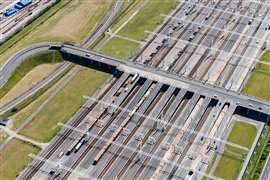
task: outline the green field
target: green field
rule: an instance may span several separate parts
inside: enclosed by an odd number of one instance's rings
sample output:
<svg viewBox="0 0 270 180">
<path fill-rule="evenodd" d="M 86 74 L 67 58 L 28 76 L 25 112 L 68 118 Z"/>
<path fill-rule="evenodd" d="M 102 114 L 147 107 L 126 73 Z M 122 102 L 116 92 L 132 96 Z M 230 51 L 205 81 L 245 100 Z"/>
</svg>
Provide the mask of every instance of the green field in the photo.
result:
<svg viewBox="0 0 270 180">
<path fill-rule="evenodd" d="M 251 75 L 243 91 L 245 93 L 249 95 L 255 96 L 266 100 L 270 100 L 270 66 L 259 63 L 258 63 L 255 70 Z M 251 161 L 253 163 L 248 165 L 248 173 L 245 174 L 244 179 L 252 180 L 254 179 L 258 179 L 260 178 L 260 174 L 262 171 L 266 158 L 270 151 L 270 136 L 269 125 L 265 126 L 265 130 L 259 140 L 259 144 L 256 148 L 256 154 L 253 154 Z M 262 55 L 261 60 L 269 63 L 270 61 L 270 50 L 268 50 Z"/>
<path fill-rule="evenodd" d="M 214 176 L 224 179 L 229 180 L 236 180 L 240 172 L 242 167 L 243 161 L 242 159 L 234 155 L 227 152 L 224 152 L 217 168 L 214 174 Z"/>
<path fill-rule="evenodd" d="M 252 74 L 247 83 L 244 89 L 244 93 L 248 94 L 249 95 L 255 96 L 263 99 L 270 100 L 270 67 L 269 65 L 259 64 L 256 67 L 256 69 Z M 261 58 L 262 61 L 269 62 L 270 64 L 270 51 L 266 51 Z"/>
<path fill-rule="evenodd" d="M 254 153 L 252 154 L 251 159 L 243 178 L 245 180 L 259 180 L 260 176 L 267 158 L 270 152 L 270 126 L 266 125 L 263 130 L 260 137 L 258 142 Z"/>
<path fill-rule="evenodd" d="M 12 89 L 26 74 L 34 68 L 42 64 L 57 63 L 62 61 L 62 57 L 60 53 L 58 52 L 54 52 L 54 53 L 46 51 L 45 52 L 41 52 L 37 54 L 30 56 L 19 66 L 16 69 L 11 76 L 7 82 L 0 90 L 0 98 L 1 98 L 8 93 L 8 91 Z"/>
<path fill-rule="evenodd" d="M 223 179 L 230 180 L 236 180 L 242 168 L 242 166 L 245 160 L 246 155 L 247 152 L 241 149 L 234 147 L 226 145 L 224 153 L 220 156 L 222 156 L 220 161 L 215 171 L 214 176 L 216 176 Z M 232 130 L 227 140 L 230 142 L 246 147 L 250 149 L 251 148 L 254 141 L 257 133 L 257 129 L 254 125 L 247 123 L 239 121 L 236 121 Z"/>
<path fill-rule="evenodd" d="M 161 14 L 169 14 L 171 10 L 175 8 L 177 4 L 177 0 L 156 0 L 154 1 L 149 1 L 133 19 L 129 21 L 127 25 L 118 32 L 118 36 L 119 35 L 140 41 L 142 41 L 149 35 L 144 31 L 154 31 L 157 27 L 159 25 L 163 22 L 164 18 Z M 128 58 L 136 52 L 140 46 L 140 44 L 126 40 L 121 39 L 117 37 L 113 37 L 104 47 L 101 51 L 106 54 L 117 57 L 124 58 Z M 99 47 L 100 44 L 96 46 Z M 101 43 L 102 45 L 102 40 Z"/>
<path fill-rule="evenodd" d="M 138 44 L 133 42 L 115 37 L 111 39 L 107 45 L 102 48 L 102 53 L 112 56 L 120 58 L 125 59 L 129 57 L 130 57 L 130 55 L 134 53 L 138 46 Z M 124 48 L 124 52 L 123 50 Z"/>
<path fill-rule="evenodd" d="M 108 75 L 100 72 L 96 72 L 95 70 L 83 68 L 83 72 L 78 74 L 75 79 L 70 82 L 68 86 L 63 89 L 36 117 L 21 133 L 34 139 L 44 141 L 48 141 L 58 132 L 59 128 L 57 125 L 58 122 L 65 122 L 69 120 L 85 101 L 82 98 L 83 95 L 87 95 L 91 96 L 107 79 Z M 125 56 L 126 52 L 126 48 L 118 49 L 121 56 Z M 20 123 L 24 120 L 19 116 L 15 117 L 15 121 L 18 117 Z M 133 50 L 137 49 L 137 46 L 130 46 L 130 49 Z M 39 103 L 38 102 L 36 107 L 31 107 L 31 111 L 33 111 L 37 108 Z M 105 47 L 104 51 L 109 52 L 112 50 Z M 148 8 L 154 4 L 150 3 L 144 8 Z M 143 18 L 146 16 L 141 16 L 139 17 Z M 25 118 L 25 114 L 22 116 Z M 167 8 L 167 6 L 164 7 Z"/>
<path fill-rule="evenodd" d="M 62 84 L 64 80 L 68 78 L 72 71 L 71 71 L 65 75 L 57 83 L 53 83 L 53 85 L 45 92 L 41 95 L 36 98 L 33 102 L 23 109 L 16 113 L 12 116 L 8 117 L 12 120 L 12 127 L 13 129 L 17 129 L 40 105 L 54 92 L 55 92 L 58 87 Z"/>
<path fill-rule="evenodd" d="M 136 39 L 137 40 L 143 40 L 149 35 L 145 33 L 146 30 L 150 31 L 155 30 L 157 26 L 161 24 L 163 22 L 164 18 L 161 14 L 167 14 L 173 9 L 176 7 L 178 1 L 176 0 L 150 0 L 138 14 L 138 15 L 129 22 L 118 34 L 124 36 L 125 36 Z"/>
<path fill-rule="evenodd" d="M 0 152 L 0 179 L 5 180 L 12 180 L 16 178 L 22 170 L 26 167 L 28 163 L 32 161 L 32 159 L 28 156 L 30 153 L 34 154 L 38 154 L 40 150 L 40 149 L 34 146 L 16 139 L 12 139 Z"/>
<path fill-rule="evenodd" d="M 247 123 L 245 123 L 240 121 L 236 121 L 234 126 L 228 138 L 228 141 L 234 143 L 248 148 L 249 149 L 251 148 L 255 139 L 257 133 L 257 129 L 254 125 Z M 230 146 L 227 148 L 235 152 L 242 153 L 243 153 L 243 150 Z"/>
<path fill-rule="evenodd" d="M 84 104 L 85 100 L 82 95 L 89 95 L 89 96 L 93 95 L 98 88 L 105 82 L 108 77 L 108 75 L 104 73 L 100 72 L 87 68 L 82 68 L 78 74 L 68 84 L 60 93 L 56 95 L 50 103 L 44 108 L 42 110 L 33 120 L 33 121 L 24 128 L 21 133 L 27 136 L 37 140 L 46 142 L 56 135 L 60 128 L 60 127 L 56 124 L 60 122 L 64 123 L 68 121 L 76 112 L 80 106 Z"/>
</svg>

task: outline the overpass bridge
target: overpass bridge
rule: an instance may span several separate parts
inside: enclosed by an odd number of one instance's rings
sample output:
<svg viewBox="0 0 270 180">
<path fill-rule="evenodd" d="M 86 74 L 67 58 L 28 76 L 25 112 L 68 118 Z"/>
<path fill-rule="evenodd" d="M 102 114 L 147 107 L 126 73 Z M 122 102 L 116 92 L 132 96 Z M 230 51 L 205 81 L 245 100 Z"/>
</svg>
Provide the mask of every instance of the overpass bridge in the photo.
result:
<svg viewBox="0 0 270 180">
<path fill-rule="evenodd" d="M 239 111 L 239 112 L 252 114 L 255 116 L 260 116 L 261 120 L 266 121 L 270 120 L 270 103 L 266 101 L 258 99 L 254 97 L 249 96 L 212 85 L 199 81 L 181 76 L 172 73 L 134 62 L 134 61 L 123 60 L 105 55 L 92 51 L 70 45 L 57 45 L 55 46 L 51 46 L 51 49 L 58 50 L 68 59 L 76 63 L 73 57 L 78 60 L 85 63 L 94 63 L 100 67 L 104 66 L 110 69 L 117 71 L 125 72 L 131 74 L 138 74 L 142 77 L 175 87 L 187 90 L 201 95 L 207 97 L 213 98 L 225 103 L 229 103 L 235 105 Z"/>
</svg>

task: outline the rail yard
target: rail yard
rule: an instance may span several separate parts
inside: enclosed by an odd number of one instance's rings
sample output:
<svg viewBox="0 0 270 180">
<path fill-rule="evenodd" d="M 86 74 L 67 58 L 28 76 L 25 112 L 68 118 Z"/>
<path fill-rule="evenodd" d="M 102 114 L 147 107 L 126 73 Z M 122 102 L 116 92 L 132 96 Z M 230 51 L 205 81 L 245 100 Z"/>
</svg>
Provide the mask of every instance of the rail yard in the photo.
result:
<svg viewBox="0 0 270 180">
<path fill-rule="evenodd" d="M 241 91 L 250 74 L 258 63 L 268 64 L 258 59 L 268 46 L 270 39 L 270 6 L 267 0 L 254 1 L 236 0 L 181 0 L 175 11 L 166 16 L 166 20 L 156 32 L 148 32 L 149 39 L 135 56 L 126 62 L 70 45 L 49 45 L 50 49 L 58 50 L 73 62 L 83 62 L 90 66 L 113 74 L 106 84 L 92 97 L 81 95 L 88 100 L 67 124 L 58 124 L 62 129 L 51 142 L 49 146 L 38 156 L 33 156 L 33 161 L 17 179 L 200 179 L 204 177 L 211 179 L 217 179 L 214 174 L 208 174 L 207 169 L 217 154 L 222 154 L 226 145 L 242 150 L 249 154 L 253 152 L 254 148 L 249 148 L 227 141 L 226 137 L 230 132 L 234 117 L 242 116 L 256 122 L 270 123 L 270 103 L 253 97 L 242 95 Z M 243 162 L 249 162 L 250 156 L 246 156 Z M 242 178 L 243 174 L 239 174 L 237 178 Z M 115 66 L 114 62 L 121 62 Z"/>
<path fill-rule="evenodd" d="M 35 1 L 29 0 L 22 0 L 20 1 L 13 1 L 9 4 L 8 4 L 2 9 L 0 9 L 1 15 L 0 19 L 0 23 L 1 27 L 0 32 L 1 39 L 0 40 L 1 44 L 3 42 L 12 35 L 20 29 L 24 27 L 30 20 L 37 16 L 43 11 L 57 1 L 53 0 L 33 0 Z"/>
</svg>

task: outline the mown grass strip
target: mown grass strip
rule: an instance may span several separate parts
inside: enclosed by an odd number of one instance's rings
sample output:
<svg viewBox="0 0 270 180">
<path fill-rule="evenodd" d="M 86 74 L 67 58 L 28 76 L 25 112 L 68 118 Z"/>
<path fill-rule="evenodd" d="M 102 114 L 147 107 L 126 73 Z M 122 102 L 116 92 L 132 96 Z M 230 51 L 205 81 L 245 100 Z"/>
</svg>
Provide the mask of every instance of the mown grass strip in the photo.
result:
<svg viewBox="0 0 270 180">
<path fill-rule="evenodd" d="M 256 153 L 253 153 L 252 157 L 244 176 L 243 179 L 248 180 L 255 180 L 259 179 L 263 169 L 264 165 L 265 164 L 267 155 L 270 153 L 270 129 L 269 124 L 266 124 L 263 131 L 261 137 L 260 135 L 259 141 L 255 150 Z M 270 66 L 259 63 L 258 63 L 255 70 L 251 75 L 243 91 L 245 93 L 249 95 L 255 96 L 266 100 L 270 100 L 270 74 L 266 73 L 263 73 L 263 71 L 270 71 Z M 268 50 L 262 55 L 261 60 L 266 62 L 270 62 L 270 50 Z"/>
<path fill-rule="evenodd" d="M 70 66 L 64 71 L 50 82 L 31 96 L 30 96 L 16 106 L 10 110 L 1 115 L 1 117 L 9 117 L 13 115 L 22 110 L 37 99 L 39 97 L 43 94 L 56 83 L 64 76 L 68 73 L 71 68 L 75 66 L 73 65 L 71 66 Z"/>
<path fill-rule="evenodd" d="M 229 180 L 235 180 L 237 179 L 240 172 L 241 171 L 244 160 L 239 157 L 234 155 L 230 153 L 225 151 L 222 155 L 221 159 L 217 168 L 214 174 L 214 176 L 224 179 Z"/>
<path fill-rule="evenodd" d="M 28 57 L 25 61 L 22 62 L 20 66 L 18 66 L 9 79 L 5 84 L 0 90 L 0 98 L 1 98 L 8 93 L 8 91 L 12 89 L 24 76 L 34 68 L 42 64 L 57 63 L 64 61 L 60 53 L 56 51 L 54 52 L 44 51 L 46 52 L 41 52 Z"/>
<path fill-rule="evenodd" d="M 223 153 L 216 170 L 215 169 L 214 175 L 220 178 L 228 180 L 235 180 L 237 179 L 242 168 L 242 167 L 247 155 L 247 152 L 241 149 L 234 147 L 226 145 L 224 153 Z M 250 149 L 252 146 L 257 134 L 257 130 L 256 126 L 253 125 L 245 122 L 240 121 L 236 121 L 232 130 L 227 140 L 230 142 L 246 147 Z"/>
<path fill-rule="evenodd" d="M 140 41 L 142 41 L 149 35 L 144 31 L 153 31 L 163 22 L 164 18 L 161 14 L 169 14 L 172 9 L 176 8 L 177 4 L 176 0 L 157 0 L 153 1 L 148 1 L 146 4 L 135 17 L 128 22 L 118 33 L 119 35 Z M 136 43 L 126 40 L 114 37 L 102 48 L 101 52 L 109 55 L 121 58 L 128 58 L 134 55 L 139 50 L 140 44 Z M 97 47 L 100 45 L 98 43 Z"/>
<path fill-rule="evenodd" d="M 32 122 L 25 127 L 21 132 L 22 134 L 40 141 L 46 142 L 56 135 L 60 128 L 60 127 L 56 125 L 60 122 L 63 123 L 67 122 L 77 111 L 79 107 L 85 103 L 85 99 L 83 99 L 83 95 L 91 95 L 108 79 L 108 74 L 96 71 L 92 69 L 86 68 L 82 68 L 76 77 L 70 81 L 66 87 L 54 97 L 42 111 L 34 118 Z"/>
<path fill-rule="evenodd" d="M 257 180 L 259 179 L 263 169 L 265 162 L 266 164 L 266 159 L 268 155 L 270 152 L 270 126 L 268 125 L 267 124 L 264 128 L 254 152 L 251 157 L 251 159 L 249 163 L 246 171 L 243 177 L 244 180 Z"/>
<path fill-rule="evenodd" d="M 27 164 L 31 162 L 33 160 L 27 155 L 31 153 L 36 154 L 40 152 L 39 148 L 33 145 L 16 139 L 12 139 L 0 152 L 0 179 L 5 180 L 11 180 L 16 179 L 21 171 L 27 166 Z"/>
<path fill-rule="evenodd" d="M 270 74 L 268 73 L 264 73 L 264 71 L 270 71 L 270 66 L 268 65 L 263 64 L 259 63 L 259 65 L 258 63 L 254 72 L 253 72 L 246 85 L 243 91 L 245 93 L 249 95 L 258 97 L 266 100 L 270 100 Z M 262 55 L 261 60 L 266 62 L 270 62 L 270 50 L 268 51 L 267 51 Z"/>
<path fill-rule="evenodd" d="M 84 73 L 78 74 L 75 79 L 70 82 L 40 113 L 36 117 L 32 122 L 21 131 L 21 133 L 27 136 L 38 140 L 47 142 L 53 138 L 61 127 L 56 126 L 58 122 L 66 123 L 70 119 L 85 101 L 82 98 L 83 95 L 87 95 L 91 96 L 107 79 L 108 75 L 101 72 L 98 72 L 92 69 L 84 69 Z M 176 6 L 170 5 L 171 9 L 166 6 L 164 8 L 163 13 L 168 13 Z M 126 53 L 126 48 L 119 48 L 118 50 L 122 53 Z M 139 46 L 132 46 L 131 49 L 136 50 Z M 148 25 L 144 23 L 145 30 L 148 29 Z M 153 5 L 150 3 L 145 6 L 150 6 L 146 9 L 148 9 Z M 105 50 L 106 52 L 111 51 L 111 49 L 109 48 Z M 154 6 L 152 8 L 153 14 L 155 11 Z M 175 0 L 169 1 L 174 4 Z M 158 8 L 163 9 L 163 5 Z M 140 16 L 140 18 L 145 18 L 145 16 Z M 137 28 L 133 31 L 136 31 L 140 29 Z M 125 42 L 126 46 L 129 42 Z M 163 1 L 160 1 L 162 5 Z M 144 14 L 144 11 L 140 12 Z M 150 22 L 152 17 L 150 17 Z M 145 37 L 145 33 L 143 38 Z M 82 75 L 85 73 L 86 75 Z"/>
<path fill-rule="evenodd" d="M 228 141 L 245 147 L 249 149 L 251 148 L 256 137 L 257 131 L 257 127 L 251 124 L 239 121 L 236 121 L 232 130 L 228 138 Z M 231 146 L 227 146 L 228 149 L 235 152 L 243 154 L 245 151 L 241 149 Z"/>
</svg>

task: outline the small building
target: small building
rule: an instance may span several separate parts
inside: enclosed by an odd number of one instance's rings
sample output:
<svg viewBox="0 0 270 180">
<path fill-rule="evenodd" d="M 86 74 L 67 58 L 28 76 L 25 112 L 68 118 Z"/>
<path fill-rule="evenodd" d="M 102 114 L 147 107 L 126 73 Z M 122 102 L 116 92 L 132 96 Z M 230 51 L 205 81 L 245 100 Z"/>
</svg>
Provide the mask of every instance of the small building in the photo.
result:
<svg viewBox="0 0 270 180">
<path fill-rule="evenodd" d="M 27 6 L 32 3 L 32 0 L 22 0 L 18 2 L 17 2 L 15 6 L 16 9 L 21 9 Z"/>
<path fill-rule="evenodd" d="M 6 16 L 7 17 L 12 15 L 16 13 L 18 11 L 14 8 L 10 8 L 9 10 L 8 8 L 4 14 L 4 16 Z"/>
</svg>

